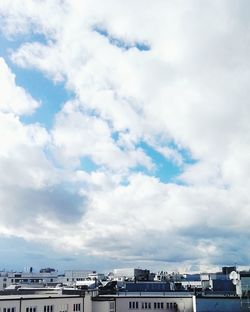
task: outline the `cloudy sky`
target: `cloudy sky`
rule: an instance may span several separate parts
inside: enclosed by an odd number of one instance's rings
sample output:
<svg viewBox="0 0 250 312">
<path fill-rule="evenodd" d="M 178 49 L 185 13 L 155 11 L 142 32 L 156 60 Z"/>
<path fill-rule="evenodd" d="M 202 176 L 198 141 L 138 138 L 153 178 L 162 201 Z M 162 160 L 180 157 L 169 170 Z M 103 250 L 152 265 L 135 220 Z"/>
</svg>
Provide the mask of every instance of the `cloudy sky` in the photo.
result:
<svg viewBox="0 0 250 312">
<path fill-rule="evenodd" d="M 249 16 L 250 2 L 246 0 L 191 0 L 187 1 L 153 0 L 24 0 L 1 0 L 0 5 L 0 244 L 1 253 L 0 268 L 21 269 L 31 265 L 38 268 L 49 265 L 60 269 L 75 268 L 106 270 L 115 267 L 129 266 L 189 270 L 201 270 L 218 266 L 235 264 L 248 266 L 250 262 L 250 104 L 250 21 Z"/>
</svg>

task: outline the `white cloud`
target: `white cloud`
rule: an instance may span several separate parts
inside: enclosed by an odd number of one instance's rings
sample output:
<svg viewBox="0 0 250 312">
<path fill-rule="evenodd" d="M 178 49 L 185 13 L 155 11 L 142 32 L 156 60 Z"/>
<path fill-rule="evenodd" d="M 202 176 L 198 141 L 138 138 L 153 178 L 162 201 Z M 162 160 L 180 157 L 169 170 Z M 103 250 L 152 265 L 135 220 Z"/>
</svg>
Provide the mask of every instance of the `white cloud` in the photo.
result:
<svg viewBox="0 0 250 312">
<path fill-rule="evenodd" d="M 56 152 L 60 155 L 59 157 L 67 162 L 72 159 L 77 161 L 82 157 L 89 157 L 98 165 L 102 165 L 107 166 L 110 170 L 124 171 L 126 172 L 128 168 L 142 165 L 149 169 L 153 166 L 150 159 L 142 150 L 134 148 L 130 150 L 128 149 L 123 150 L 118 147 L 113 139 L 111 130 L 106 122 L 97 117 L 87 115 L 82 111 L 77 102 L 70 102 L 65 104 L 63 110 L 57 115 L 54 129 L 53 130 L 53 139 Z"/>
<path fill-rule="evenodd" d="M 64 167 L 60 182 L 65 181 L 67 177 L 78 195 L 84 196 L 86 201 L 77 225 L 80 231 L 74 238 L 74 248 L 88 250 L 92 253 L 129 259 L 161 259 L 171 261 L 204 262 L 237 261 L 232 244 L 240 244 L 248 234 L 250 200 L 248 190 L 250 185 L 249 174 L 250 135 L 249 116 L 249 55 L 250 46 L 247 36 L 249 22 L 244 1 L 206 1 L 202 3 L 196 0 L 186 2 L 156 1 L 106 1 L 105 5 L 99 1 L 27 1 L 23 9 L 23 0 L 0 4 L 3 29 L 9 35 L 38 32 L 45 36 L 45 42 L 25 42 L 11 54 L 12 61 L 23 68 L 36 68 L 52 79 L 64 82 L 66 88 L 74 92 L 76 100 L 66 103 L 56 117 L 53 128 L 49 134 L 39 126 L 25 126 L 13 115 L 4 115 L 4 127 L 12 139 L 2 138 L 4 148 L 0 151 L 8 160 L 15 156 L 13 151 L 23 151 L 14 133 L 21 133 L 20 139 L 24 146 L 25 154 L 37 155 L 35 162 L 42 171 L 39 178 L 28 174 L 31 170 L 34 175 L 32 164 L 23 166 L 25 177 L 32 177 L 40 187 L 48 183 L 46 177 L 48 168 L 55 169 L 44 152 L 45 145 L 58 162 Z M 135 173 L 137 166 L 144 166 L 152 175 L 152 169 L 156 166 L 144 150 L 138 147 L 142 141 L 182 168 L 179 180 L 183 184 L 163 183 L 150 176 Z M 15 86 L 14 77 L 3 62 L 1 66 L 6 73 L 2 78 L 10 87 L 2 111 L 19 115 L 33 111 L 38 106 L 23 89 Z M 70 229 L 57 215 L 48 225 L 41 209 L 39 219 L 41 230 L 46 229 L 47 237 L 55 237 L 59 223 L 62 233 L 60 240 L 70 247 Z M 97 166 L 96 172 L 86 172 L 80 165 L 86 156 Z M 40 240 L 41 235 L 28 227 L 22 236 Z M 135 46 L 136 42 L 148 42 L 150 51 L 140 51 Z M 115 38 L 134 48 L 127 49 L 121 48 L 109 38 Z M 195 161 L 187 163 L 183 150 L 187 151 Z M 97 26 L 107 32 L 109 39 L 95 30 Z M 21 92 L 22 104 L 17 108 L 17 92 Z M 249 253 L 242 251 L 242 258 L 249 262 Z M 234 239 L 231 246 L 225 237 Z"/>
<path fill-rule="evenodd" d="M 13 74 L 3 58 L 0 58 L 0 89 L 1 93 L 0 102 L 0 111 L 6 113 L 13 113 L 19 115 L 32 114 L 39 105 L 39 103 L 35 100 L 22 88 L 16 85 L 15 80 L 15 75 Z"/>
</svg>

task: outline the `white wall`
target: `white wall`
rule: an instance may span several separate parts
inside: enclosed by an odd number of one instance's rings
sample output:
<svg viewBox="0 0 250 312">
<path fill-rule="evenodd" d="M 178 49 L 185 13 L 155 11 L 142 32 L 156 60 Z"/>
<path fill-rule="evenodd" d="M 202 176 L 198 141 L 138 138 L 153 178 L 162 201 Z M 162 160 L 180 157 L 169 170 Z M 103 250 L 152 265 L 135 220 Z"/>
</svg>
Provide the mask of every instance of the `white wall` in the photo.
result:
<svg viewBox="0 0 250 312">
<path fill-rule="evenodd" d="M 172 304 L 176 303 L 178 307 L 177 311 L 184 312 L 193 312 L 193 298 L 191 297 L 185 298 L 163 297 L 159 298 L 155 297 L 126 297 L 120 298 L 122 297 L 117 297 L 116 300 L 116 312 L 142 311 L 151 311 L 148 309 L 142 309 L 142 303 L 151 303 L 151 310 L 158 311 L 175 311 L 174 308 L 170 309 L 170 306 L 168 310 L 167 307 L 167 303 L 170 305 L 171 302 Z M 129 302 L 138 302 L 138 309 L 132 309 L 134 310 L 129 309 Z M 163 303 L 163 309 L 157 309 L 159 308 L 154 309 L 154 303 Z"/>
<path fill-rule="evenodd" d="M 87 293 L 86 291 L 84 301 L 84 312 L 92 312 L 92 298 L 91 300 L 92 296 L 91 293 Z"/>
<path fill-rule="evenodd" d="M 50 296 L 52 297 L 46 296 L 47 297 L 41 296 L 25 296 L 23 295 L 16 299 L 12 296 L 4 296 L 0 297 L 0 312 L 3 312 L 3 308 L 15 308 L 15 310 L 9 312 L 26 312 L 26 307 L 36 307 L 36 312 L 44 312 L 44 305 L 53 305 L 53 312 L 59 312 L 64 311 L 73 312 L 73 304 L 80 304 L 80 312 L 92 312 L 92 307 L 88 310 L 83 310 L 83 302 L 84 298 L 79 296 L 73 297 L 56 297 Z M 21 306 L 21 311 L 20 309 Z"/>
<path fill-rule="evenodd" d="M 95 312 L 110 312 L 110 301 L 93 301 L 93 303 L 92 307 L 93 307 L 92 311 Z"/>
</svg>

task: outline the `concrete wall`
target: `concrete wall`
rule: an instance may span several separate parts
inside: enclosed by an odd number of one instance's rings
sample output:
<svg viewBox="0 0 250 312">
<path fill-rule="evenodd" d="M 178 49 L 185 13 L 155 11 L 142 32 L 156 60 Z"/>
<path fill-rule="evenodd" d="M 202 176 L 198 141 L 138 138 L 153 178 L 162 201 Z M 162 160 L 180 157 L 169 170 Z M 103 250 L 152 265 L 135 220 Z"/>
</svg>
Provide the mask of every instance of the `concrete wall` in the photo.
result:
<svg viewBox="0 0 250 312">
<path fill-rule="evenodd" d="M 93 301 L 93 306 L 92 304 L 93 310 L 91 311 L 96 312 L 110 312 L 110 302 L 112 301 Z M 111 302 L 115 303 L 114 301 Z"/>
<path fill-rule="evenodd" d="M 84 312 L 92 312 L 92 302 L 91 295 L 90 293 L 86 293 L 85 295 L 84 302 Z"/>
<path fill-rule="evenodd" d="M 175 297 L 170 298 L 164 297 L 160 298 L 152 297 L 153 298 L 147 297 L 127 297 L 120 298 L 122 297 L 117 297 L 116 300 L 116 312 L 128 312 L 133 310 L 136 311 L 150 311 L 150 309 L 145 309 L 145 303 L 149 304 L 150 302 L 151 306 L 151 310 L 158 311 L 166 311 L 193 312 L 193 301 L 192 297 L 184 298 L 173 298 Z M 137 302 L 138 304 L 138 309 L 133 309 L 129 308 L 129 302 Z M 163 308 L 158 308 L 158 304 L 163 304 Z M 156 305 L 156 310 L 154 307 L 155 303 Z M 144 303 L 144 309 L 142 308 Z"/>
<path fill-rule="evenodd" d="M 83 303 L 84 297 L 57 297 L 59 298 L 47 297 L 27 297 L 23 296 L 18 299 L 15 299 L 11 296 L 4 296 L 0 298 L 0 312 L 4 312 L 4 308 L 11 308 L 5 312 L 26 312 L 26 308 L 36 308 L 36 312 L 44 312 L 44 306 L 53 306 L 53 312 L 73 312 L 73 304 L 80 304 L 80 312 L 91 312 L 92 306 L 90 310 L 83 310 Z"/>
</svg>

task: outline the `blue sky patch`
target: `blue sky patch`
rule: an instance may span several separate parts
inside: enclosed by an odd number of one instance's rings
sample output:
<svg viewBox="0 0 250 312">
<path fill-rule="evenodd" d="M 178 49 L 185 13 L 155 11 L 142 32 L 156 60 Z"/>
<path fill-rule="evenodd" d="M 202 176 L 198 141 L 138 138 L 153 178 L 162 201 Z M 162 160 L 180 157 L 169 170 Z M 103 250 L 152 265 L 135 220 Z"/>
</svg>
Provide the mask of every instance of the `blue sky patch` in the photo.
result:
<svg viewBox="0 0 250 312">
<path fill-rule="evenodd" d="M 111 45 L 113 45 L 124 50 L 128 50 L 132 48 L 135 48 L 141 51 L 148 51 L 150 50 L 150 46 L 148 43 L 144 42 L 134 42 L 136 43 L 127 42 L 123 40 L 120 38 L 110 35 L 106 29 L 99 27 L 97 27 L 97 26 L 93 28 L 93 30 L 102 36 L 106 37 Z"/>
<path fill-rule="evenodd" d="M 40 72 L 32 70 L 24 70 L 14 66 L 14 70 L 13 70 L 16 75 L 16 81 L 17 85 L 21 86 L 31 94 L 33 98 L 41 102 L 41 106 L 30 116 L 24 116 L 20 119 L 25 123 L 31 123 L 38 122 L 48 129 L 52 127 L 54 119 L 56 113 L 59 112 L 63 104 L 70 99 L 73 95 L 65 89 L 63 83 L 55 84 L 51 81 L 43 76 Z"/>
<path fill-rule="evenodd" d="M 87 157 L 82 157 L 81 160 L 80 169 L 81 169 L 89 173 L 93 171 L 95 171 L 100 167 L 94 163 L 91 159 L 92 158 L 85 156 Z"/>
<path fill-rule="evenodd" d="M 142 167 L 140 167 L 136 168 L 136 171 L 141 171 L 145 173 L 145 174 L 152 175 L 158 178 L 161 182 L 166 183 L 171 182 L 182 172 L 181 167 L 180 167 L 175 164 L 170 160 L 166 159 L 163 155 L 155 150 L 147 144 L 145 142 L 141 142 L 138 146 L 138 147 L 143 149 L 146 154 L 150 157 L 155 165 L 155 169 L 154 172 L 148 172 L 148 170 Z"/>
<path fill-rule="evenodd" d="M 22 69 L 11 62 L 9 56 L 13 50 L 16 50 L 25 39 L 42 43 L 46 43 L 45 37 L 38 34 L 21 36 L 14 39 L 16 41 L 8 40 L 0 34 L 0 57 L 3 57 L 13 73 L 16 75 L 16 84 L 19 86 L 24 88 L 33 98 L 41 103 L 40 107 L 30 116 L 22 116 L 21 121 L 27 124 L 38 122 L 48 129 L 51 128 L 53 123 L 55 114 L 61 109 L 62 104 L 72 98 L 73 94 L 65 89 L 63 83 L 56 84 L 47 78 L 40 72 L 36 70 L 26 69 Z"/>
</svg>

